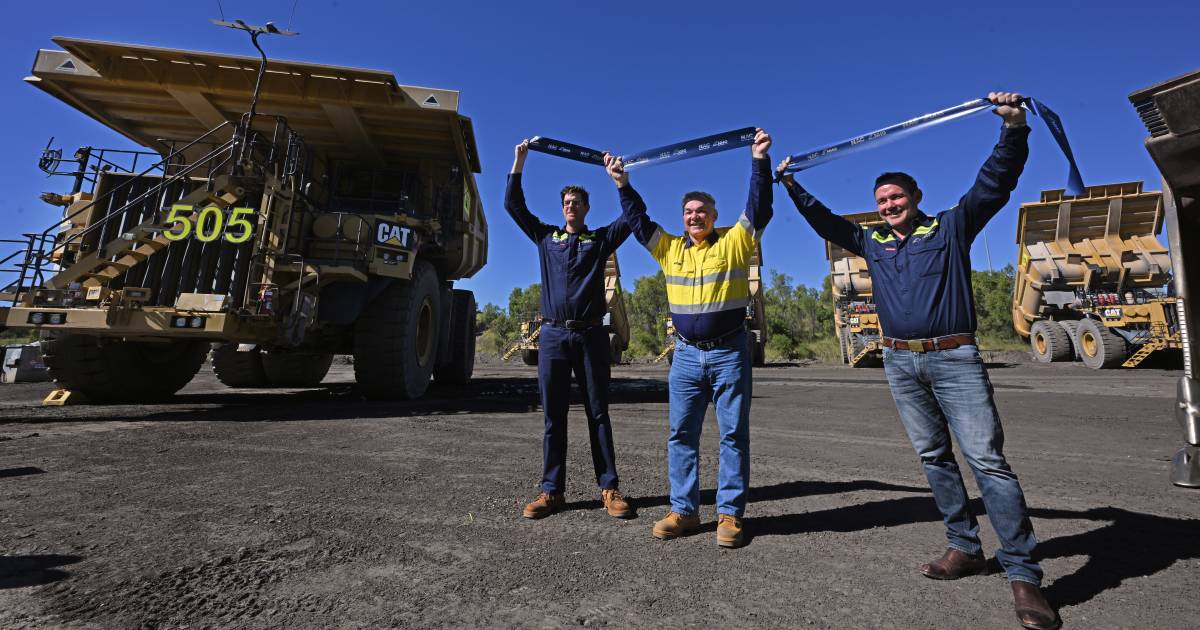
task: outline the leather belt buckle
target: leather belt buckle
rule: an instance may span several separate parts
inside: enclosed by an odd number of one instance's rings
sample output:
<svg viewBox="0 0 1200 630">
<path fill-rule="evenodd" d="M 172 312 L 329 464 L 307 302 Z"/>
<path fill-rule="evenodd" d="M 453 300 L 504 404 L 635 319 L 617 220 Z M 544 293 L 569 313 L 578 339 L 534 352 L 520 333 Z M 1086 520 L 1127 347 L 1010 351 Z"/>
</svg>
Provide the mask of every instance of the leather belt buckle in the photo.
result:
<svg viewBox="0 0 1200 630">
<path fill-rule="evenodd" d="M 906 342 L 908 349 L 912 352 L 926 352 L 925 343 L 926 340 L 920 339 L 916 340 L 910 340 Z"/>
<path fill-rule="evenodd" d="M 702 351 L 710 351 L 718 346 L 721 340 L 710 340 L 706 341 L 695 342 L 694 346 Z"/>
</svg>

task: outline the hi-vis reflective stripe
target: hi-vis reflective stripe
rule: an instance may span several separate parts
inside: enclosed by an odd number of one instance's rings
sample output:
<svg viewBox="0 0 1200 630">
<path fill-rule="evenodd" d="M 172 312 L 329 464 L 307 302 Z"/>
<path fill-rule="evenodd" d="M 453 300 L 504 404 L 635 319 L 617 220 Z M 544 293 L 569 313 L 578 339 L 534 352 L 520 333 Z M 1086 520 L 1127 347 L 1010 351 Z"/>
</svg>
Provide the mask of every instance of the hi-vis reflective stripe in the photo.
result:
<svg viewBox="0 0 1200 630">
<path fill-rule="evenodd" d="M 667 234 L 659 226 L 645 246 L 652 255 L 661 241 Z"/>
<path fill-rule="evenodd" d="M 913 236 L 920 236 L 928 234 L 934 231 L 938 226 L 938 220 L 935 218 L 932 224 L 925 226 L 919 226 L 913 230 Z"/>
<path fill-rule="evenodd" d="M 890 233 L 885 238 L 878 232 L 872 230 L 871 235 L 876 242 L 883 243 L 891 242 L 897 239 L 896 238 L 895 235 Z"/>
<path fill-rule="evenodd" d="M 686 276 L 666 275 L 665 280 L 667 285 L 673 285 L 694 286 L 734 280 L 744 280 L 748 279 L 748 270 L 744 268 L 733 268 L 702 276 Z"/>
<path fill-rule="evenodd" d="M 748 297 L 743 297 L 720 302 L 715 302 L 700 304 L 677 304 L 673 303 L 669 304 L 669 309 L 672 314 L 685 315 L 691 315 L 713 313 L 739 308 L 744 309 L 749 303 Z"/>
<path fill-rule="evenodd" d="M 570 235 L 567 232 L 555 231 L 552 238 L 556 241 L 566 241 Z"/>
</svg>

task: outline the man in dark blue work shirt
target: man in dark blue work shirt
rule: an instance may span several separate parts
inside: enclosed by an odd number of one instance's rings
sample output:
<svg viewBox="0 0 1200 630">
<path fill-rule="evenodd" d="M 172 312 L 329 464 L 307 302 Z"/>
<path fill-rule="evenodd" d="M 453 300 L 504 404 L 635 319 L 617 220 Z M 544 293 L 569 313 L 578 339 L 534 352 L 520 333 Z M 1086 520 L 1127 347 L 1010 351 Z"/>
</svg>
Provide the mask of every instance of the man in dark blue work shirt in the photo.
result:
<svg viewBox="0 0 1200 630">
<path fill-rule="evenodd" d="M 539 337 L 538 378 L 545 420 L 543 477 L 539 497 L 524 507 L 523 516 L 533 519 L 542 518 L 560 509 L 564 503 L 567 419 L 572 371 L 580 387 L 588 423 L 594 469 L 604 505 L 609 514 L 620 519 L 632 516 L 631 506 L 619 489 L 608 404 L 610 373 L 610 341 L 603 319 L 607 309 L 603 273 L 609 256 L 632 234 L 622 216 L 608 226 L 589 231 L 584 221 L 589 209 L 587 190 L 577 186 L 566 186 L 560 193 L 565 224 L 560 228 L 541 222 L 527 209 L 521 184 L 522 172 L 529 146 L 528 139 L 515 147 L 515 158 L 506 193 L 505 206 L 513 220 L 537 246 L 540 264 L 542 325 Z"/>
<path fill-rule="evenodd" d="M 918 455 L 947 528 L 948 548 L 941 558 L 921 566 L 921 573 L 932 579 L 954 579 L 983 572 L 986 567 L 975 518 L 968 508 L 968 498 L 949 437 L 952 432 L 973 472 L 1001 547 L 996 554 L 1012 586 L 1017 616 L 1025 629 L 1057 628 L 1062 624 L 1039 590 L 1043 570 L 1033 558 L 1036 543 L 1023 492 L 1002 451 L 1004 437 L 991 386 L 973 336 L 977 325 L 971 285 L 970 246 L 983 227 L 1007 202 L 1028 158 L 1028 129 L 1018 93 L 993 93 L 988 96 L 1004 123 L 999 142 L 980 171 L 974 185 L 953 208 L 930 218 L 917 207 L 923 196 L 911 175 L 886 172 L 875 181 L 875 202 L 886 227 L 863 228 L 835 215 L 786 174 L 782 179 L 798 210 L 820 236 L 866 259 L 873 283 L 875 300 L 884 337 L 885 372 L 903 424 Z M 784 159 L 778 170 L 782 173 L 789 161 Z"/>
</svg>

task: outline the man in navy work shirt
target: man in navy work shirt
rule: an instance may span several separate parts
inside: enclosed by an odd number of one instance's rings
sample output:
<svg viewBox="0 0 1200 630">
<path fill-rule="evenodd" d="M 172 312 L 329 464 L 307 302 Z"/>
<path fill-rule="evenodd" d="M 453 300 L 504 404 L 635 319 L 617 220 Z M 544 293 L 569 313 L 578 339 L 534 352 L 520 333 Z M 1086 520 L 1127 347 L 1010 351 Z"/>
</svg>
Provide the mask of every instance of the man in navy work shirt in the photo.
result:
<svg viewBox="0 0 1200 630">
<path fill-rule="evenodd" d="M 588 423 L 594 469 L 604 505 L 609 514 L 620 519 L 632 516 L 632 507 L 619 489 L 608 403 L 610 372 L 610 341 L 602 320 L 607 310 L 603 275 L 607 259 L 632 233 L 622 217 L 607 226 L 590 231 L 584 222 L 590 207 L 586 189 L 568 185 L 560 193 L 565 224 L 560 228 L 540 222 L 527 208 L 521 183 L 522 173 L 529 146 L 528 139 L 516 146 L 513 168 L 509 176 L 505 202 L 506 210 L 525 234 L 536 244 L 540 263 L 542 325 L 539 337 L 538 378 L 545 420 L 543 477 L 539 497 L 524 507 L 523 517 L 535 519 L 550 515 L 563 506 L 566 474 L 567 419 L 572 371 L 580 387 Z"/>
<path fill-rule="evenodd" d="M 947 580 L 980 573 L 986 569 L 975 516 L 968 509 L 968 498 L 949 438 L 953 434 L 978 483 L 989 518 L 1002 544 L 996 554 L 1012 586 L 1017 616 L 1025 629 L 1057 628 L 1061 623 L 1040 592 L 1042 569 L 1033 557 L 1036 541 L 1021 486 L 1002 453 L 1004 436 L 986 370 L 973 337 L 977 326 L 971 283 L 970 246 L 983 227 L 1008 201 L 1028 158 L 1028 129 L 1018 93 L 991 93 L 989 98 L 1004 121 L 999 141 L 972 186 L 955 207 L 931 217 L 917 208 L 923 196 L 911 175 L 886 172 L 875 181 L 875 202 L 886 227 L 862 228 L 834 214 L 796 183 L 790 174 L 781 178 L 798 210 L 819 235 L 866 259 L 875 290 L 875 299 L 883 333 L 885 371 L 901 420 L 920 459 L 947 528 L 948 548 L 941 558 L 920 566 L 928 578 Z M 782 173 L 789 161 L 784 159 L 777 170 Z"/>
</svg>

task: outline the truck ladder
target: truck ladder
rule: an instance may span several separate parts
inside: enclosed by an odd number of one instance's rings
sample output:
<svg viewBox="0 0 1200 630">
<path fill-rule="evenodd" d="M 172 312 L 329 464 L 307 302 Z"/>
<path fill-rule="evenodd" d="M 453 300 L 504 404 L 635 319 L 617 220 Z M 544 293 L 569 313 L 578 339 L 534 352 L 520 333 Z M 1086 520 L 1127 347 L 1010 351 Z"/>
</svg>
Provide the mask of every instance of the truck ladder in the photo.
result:
<svg viewBox="0 0 1200 630">
<path fill-rule="evenodd" d="M 1129 368 L 1136 367 L 1154 352 L 1161 349 L 1168 347 L 1168 333 L 1165 325 L 1160 323 L 1156 323 L 1151 326 L 1149 340 L 1143 344 L 1121 365 L 1125 368 Z"/>
<path fill-rule="evenodd" d="M 862 362 L 867 356 L 869 354 L 877 350 L 881 347 L 881 342 L 878 340 L 874 340 L 867 343 L 864 347 L 858 354 L 851 358 L 850 363 L 852 366 L 856 366 Z"/>
<path fill-rule="evenodd" d="M 521 350 L 523 345 L 535 342 L 540 335 L 541 326 L 539 326 L 526 337 L 519 338 L 502 356 L 501 359 L 505 361 L 509 360 L 517 351 Z"/>
</svg>

